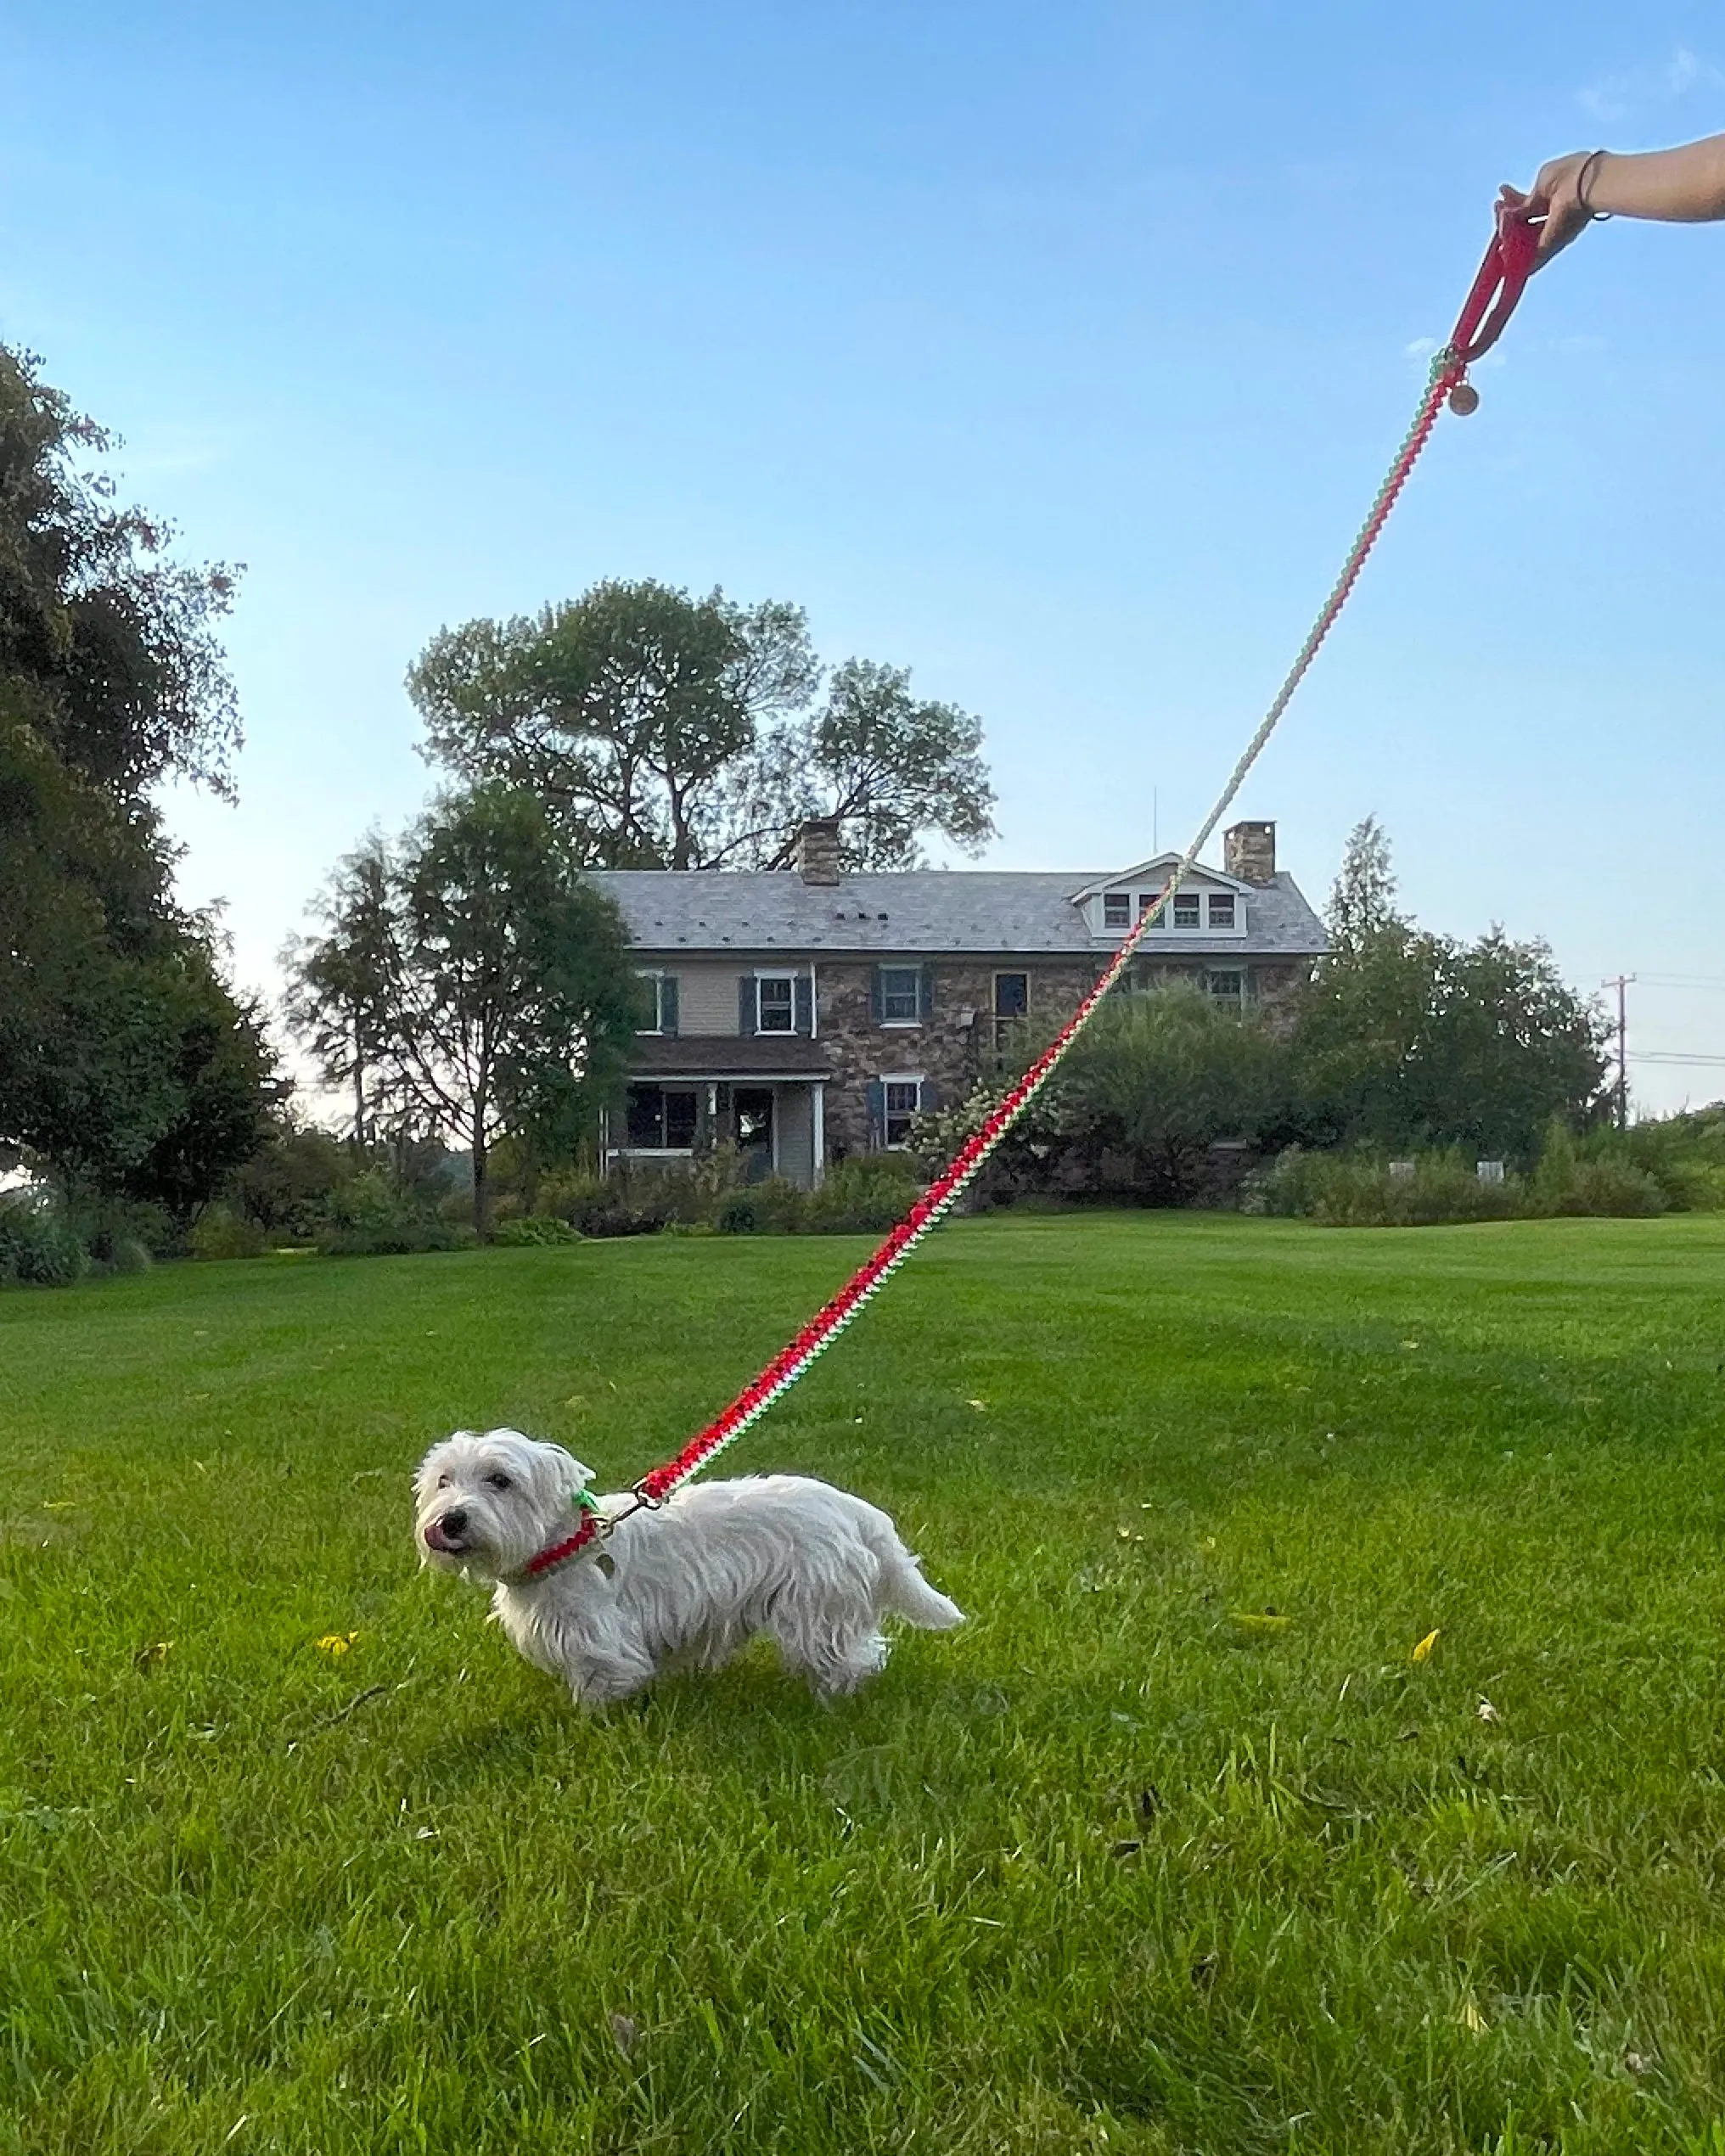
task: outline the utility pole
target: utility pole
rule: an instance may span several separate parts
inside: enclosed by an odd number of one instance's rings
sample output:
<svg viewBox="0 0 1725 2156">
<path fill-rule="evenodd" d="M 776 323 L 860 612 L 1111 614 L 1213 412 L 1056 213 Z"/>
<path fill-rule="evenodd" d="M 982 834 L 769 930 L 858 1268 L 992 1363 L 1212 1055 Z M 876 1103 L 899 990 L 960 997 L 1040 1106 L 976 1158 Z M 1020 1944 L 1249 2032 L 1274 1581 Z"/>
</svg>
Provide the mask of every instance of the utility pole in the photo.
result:
<svg viewBox="0 0 1725 2156">
<path fill-rule="evenodd" d="M 1602 986 L 1615 989 L 1617 1002 L 1617 1071 L 1615 1120 L 1619 1130 L 1626 1129 L 1627 1121 L 1627 987 L 1636 980 L 1637 976 L 1621 974 L 1601 983 Z"/>
</svg>

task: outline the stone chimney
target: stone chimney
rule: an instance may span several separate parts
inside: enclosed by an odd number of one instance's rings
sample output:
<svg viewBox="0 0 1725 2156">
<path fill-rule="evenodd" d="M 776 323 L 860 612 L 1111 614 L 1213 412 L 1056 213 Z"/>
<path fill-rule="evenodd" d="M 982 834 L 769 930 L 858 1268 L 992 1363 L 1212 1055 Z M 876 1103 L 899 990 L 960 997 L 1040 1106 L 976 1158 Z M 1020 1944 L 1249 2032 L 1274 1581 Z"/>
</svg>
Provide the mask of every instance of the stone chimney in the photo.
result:
<svg viewBox="0 0 1725 2156">
<path fill-rule="evenodd" d="M 1270 884 L 1276 873 L 1276 824 L 1273 822 L 1240 822 L 1224 833 L 1224 870 L 1229 875 L 1260 886 Z"/>
<path fill-rule="evenodd" d="M 806 884 L 835 885 L 840 881 L 840 819 L 834 817 L 811 818 L 802 824 L 795 839 L 794 860 L 796 869 Z"/>
</svg>

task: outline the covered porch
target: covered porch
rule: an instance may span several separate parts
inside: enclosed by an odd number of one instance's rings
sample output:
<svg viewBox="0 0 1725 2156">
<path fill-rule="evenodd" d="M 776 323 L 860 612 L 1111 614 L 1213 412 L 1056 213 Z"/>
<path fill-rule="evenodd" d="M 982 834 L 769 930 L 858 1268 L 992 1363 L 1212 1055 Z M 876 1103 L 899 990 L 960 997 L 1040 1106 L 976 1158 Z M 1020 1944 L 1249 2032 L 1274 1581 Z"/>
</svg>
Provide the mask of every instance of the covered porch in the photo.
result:
<svg viewBox="0 0 1725 2156">
<path fill-rule="evenodd" d="M 622 1109 L 610 1111 L 601 1138 L 607 1173 L 621 1163 L 671 1166 L 688 1165 L 723 1148 L 734 1148 L 747 1182 L 779 1175 L 802 1189 L 819 1185 L 825 1158 L 824 1091 L 833 1074 L 821 1044 L 802 1037 L 767 1042 L 726 1036 L 710 1040 L 684 1037 L 639 1040 Z"/>
</svg>

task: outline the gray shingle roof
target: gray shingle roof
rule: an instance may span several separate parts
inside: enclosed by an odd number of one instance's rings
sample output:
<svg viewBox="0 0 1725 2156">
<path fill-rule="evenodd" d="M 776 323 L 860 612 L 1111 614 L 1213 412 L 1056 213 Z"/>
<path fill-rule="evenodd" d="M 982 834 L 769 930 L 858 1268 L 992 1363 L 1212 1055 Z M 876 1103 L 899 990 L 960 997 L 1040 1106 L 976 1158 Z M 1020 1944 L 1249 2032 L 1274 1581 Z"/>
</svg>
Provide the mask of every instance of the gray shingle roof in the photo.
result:
<svg viewBox="0 0 1725 2156">
<path fill-rule="evenodd" d="M 807 884 L 796 872 L 618 870 L 592 873 L 592 882 L 618 903 L 636 948 L 646 952 L 1011 953 L 1020 955 L 1087 955 L 1110 949 L 1114 939 L 1093 938 L 1072 896 L 1108 879 L 1110 873 L 927 870 L 845 875 L 837 885 Z M 1267 886 L 1228 884 L 1246 891 L 1245 937 L 1149 935 L 1144 955 L 1314 956 L 1326 946 L 1323 928 L 1289 874 L 1280 871 Z"/>
</svg>

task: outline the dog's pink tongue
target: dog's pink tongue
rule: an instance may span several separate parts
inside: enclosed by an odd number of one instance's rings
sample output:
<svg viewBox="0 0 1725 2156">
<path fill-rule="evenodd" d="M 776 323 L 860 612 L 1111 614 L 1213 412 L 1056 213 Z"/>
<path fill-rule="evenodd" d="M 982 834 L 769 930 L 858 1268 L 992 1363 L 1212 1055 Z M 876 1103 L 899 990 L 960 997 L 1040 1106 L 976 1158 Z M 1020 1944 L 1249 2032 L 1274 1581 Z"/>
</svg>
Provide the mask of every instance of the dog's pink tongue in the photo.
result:
<svg viewBox="0 0 1725 2156">
<path fill-rule="evenodd" d="M 430 1548 L 446 1553 L 452 1553 L 453 1547 L 445 1533 L 441 1520 L 432 1520 L 424 1530 L 424 1539 Z"/>
</svg>

